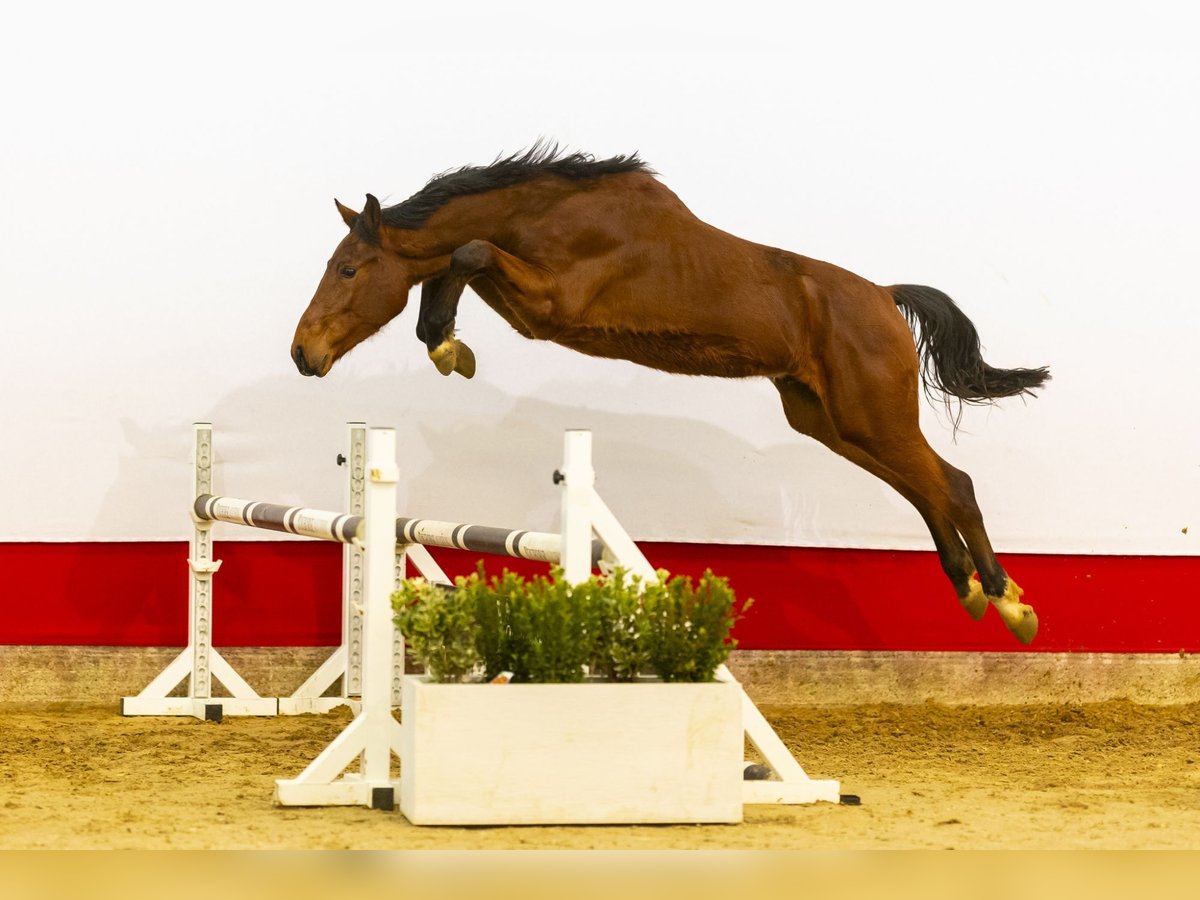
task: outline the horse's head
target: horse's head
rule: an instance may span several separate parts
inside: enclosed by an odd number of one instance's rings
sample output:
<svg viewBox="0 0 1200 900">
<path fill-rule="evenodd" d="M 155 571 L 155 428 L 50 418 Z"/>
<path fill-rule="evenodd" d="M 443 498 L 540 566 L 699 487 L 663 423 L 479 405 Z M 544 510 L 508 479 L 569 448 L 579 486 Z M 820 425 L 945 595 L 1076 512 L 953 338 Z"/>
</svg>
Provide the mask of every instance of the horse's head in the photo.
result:
<svg viewBox="0 0 1200 900">
<path fill-rule="evenodd" d="M 375 333 L 405 308 L 409 292 L 417 280 L 411 264 L 400 254 L 389 251 L 382 233 L 380 203 L 368 193 L 362 213 L 357 212 L 334 200 L 350 233 L 340 242 L 327 264 L 326 270 L 308 307 L 299 321 L 292 344 L 292 357 L 301 374 L 325 376 L 337 360 L 358 344 Z"/>
</svg>

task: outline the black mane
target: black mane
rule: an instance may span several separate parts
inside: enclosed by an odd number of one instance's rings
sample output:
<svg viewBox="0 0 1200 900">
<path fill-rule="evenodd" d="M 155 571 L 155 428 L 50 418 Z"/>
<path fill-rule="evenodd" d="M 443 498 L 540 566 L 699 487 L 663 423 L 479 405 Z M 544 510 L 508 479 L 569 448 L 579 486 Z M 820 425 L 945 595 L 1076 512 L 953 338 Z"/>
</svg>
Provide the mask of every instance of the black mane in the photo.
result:
<svg viewBox="0 0 1200 900">
<path fill-rule="evenodd" d="M 552 175 L 572 180 L 588 179 L 634 171 L 654 173 L 635 153 L 628 156 L 622 155 L 599 161 L 589 154 L 578 152 L 566 154 L 555 144 L 545 144 L 539 141 L 526 151 L 496 160 L 487 166 L 467 166 L 435 176 L 416 194 L 399 204 L 382 210 L 382 220 L 385 225 L 402 228 L 418 228 L 424 225 L 431 215 L 455 197 L 486 192 L 512 186 L 545 175 Z"/>
</svg>

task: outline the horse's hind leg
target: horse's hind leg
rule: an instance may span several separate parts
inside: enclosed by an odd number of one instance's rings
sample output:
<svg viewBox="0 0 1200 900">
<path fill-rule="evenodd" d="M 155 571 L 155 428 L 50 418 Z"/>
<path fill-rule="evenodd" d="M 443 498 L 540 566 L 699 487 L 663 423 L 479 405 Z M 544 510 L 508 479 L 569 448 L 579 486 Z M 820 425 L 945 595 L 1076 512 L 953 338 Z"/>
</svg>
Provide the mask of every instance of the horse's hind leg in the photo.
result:
<svg viewBox="0 0 1200 900">
<path fill-rule="evenodd" d="M 984 615 L 988 604 L 979 583 L 974 580 L 975 566 L 966 546 L 950 520 L 936 510 L 934 506 L 896 474 L 864 451 L 842 440 L 820 398 L 806 385 L 794 379 L 784 378 L 773 382 L 780 393 L 786 417 L 793 428 L 816 439 L 832 450 L 890 485 L 916 508 L 930 531 L 943 569 L 965 609 L 976 621 Z"/>
<path fill-rule="evenodd" d="M 981 583 L 977 588 L 972 580 L 964 596 L 960 578 L 955 585 L 960 599 L 969 610 L 978 607 L 978 590 L 996 607 L 1006 626 L 1023 643 L 1029 644 L 1037 633 L 1038 621 L 1033 609 L 1019 600 L 1023 592 L 999 565 L 988 537 L 969 476 L 946 463 L 929 446 L 919 429 L 915 372 L 910 379 L 882 377 L 877 380 L 863 379 L 857 390 L 843 396 L 839 404 L 828 411 L 840 440 L 864 453 L 909 488 L 906 497 L 921 509 L 916 496 L 933 512 L 925 517 L 949 521 L 965 543 Z"/>
<path fill-rule="evenodd" d="M 940 466 L 950 487 L 951 502 L 954 509 L 956 526 L 965 540 L 978 567 L 979 583 L 972 581 L 971 590 L 977 596 L 981 595 L 994 605 L 1008 628 L 1022 643 L 1029 644 L 1038 630 L 1038 619 L 1031 606 L 1020 602 L 1023 591 L 1006 573 L 996 559 L 975 496 L 971 477 L 942 460 L 929 448 L 928 453 Z"/>
<path fill-rule="evenodd" d="M 426 343 L 430 357 L 442 374 L 447 375 L 455 370 L 470 378 L 475 372 L 474 353 L 454 336 L 454 325 L 461 294 L 469 282 L 483 281 L 475 286 L 484 290 L 493 306 L 492 297 L 503 299 L 503 307 L 497 310 L 524 335 L 533 337 L 539 320 L 549 316 L 558 288 L 551 272 L 526 262 L 483 240 L 474 240 L 454 250 L 448 271 L 427 282 L 423 290 L 417 329 L 418 337 Z"/>
</svg>

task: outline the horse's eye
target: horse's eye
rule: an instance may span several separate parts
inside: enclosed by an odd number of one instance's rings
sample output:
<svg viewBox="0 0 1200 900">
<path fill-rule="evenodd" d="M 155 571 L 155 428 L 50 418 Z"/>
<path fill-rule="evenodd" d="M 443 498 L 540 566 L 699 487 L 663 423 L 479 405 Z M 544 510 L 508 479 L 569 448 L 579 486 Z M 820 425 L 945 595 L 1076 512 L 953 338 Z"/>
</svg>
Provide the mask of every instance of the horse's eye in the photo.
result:
<svg viewBox="0 0 1200 900">
<path fill-rule="evenodd" d="M 345 266 L 340 269 L 340 275 L 345 278 L 352 278 L 356 273 L 356 268 L 352 266 Z"/>
</svg>

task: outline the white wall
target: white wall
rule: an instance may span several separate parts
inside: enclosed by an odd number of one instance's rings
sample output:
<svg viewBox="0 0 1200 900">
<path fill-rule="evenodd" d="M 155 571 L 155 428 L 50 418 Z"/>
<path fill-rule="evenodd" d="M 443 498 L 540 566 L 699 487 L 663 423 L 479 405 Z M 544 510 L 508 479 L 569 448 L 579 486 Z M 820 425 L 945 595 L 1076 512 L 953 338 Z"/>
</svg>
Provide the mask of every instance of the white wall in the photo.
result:
<svg viewBox="0 0 1200 900">
<path fill-rule="evenodd" d="M 225 493 L 339 507 L 342 475 L 333 465 L 347 418 L 398 426 L 410 481 L 402 504 L 411 514 L 528 527 L 554 527 L 558 498 L 549 481 L 564 427 L 593 427 L 601 489 L 638 538 L 928 548 L 919 517 L 888 489 L 787 428 L 769 384 L 680 378 L 521 340 L 472 297 L 463 302 L 459 326 L 480 357 L 474 382 L 438 377 L 412 333 L 413 310 L 353 353 L 324 381 L 300 378 L 287 356 L 292 331 L 343 228 L 331 198 L 358 205 L 365 191 L 398 203 L 439 171 L 519 149 L 543 135 L 602 156 L 638 150 L 697 214 L 728 231 L 844 265 L 879 283 L 922 282 L 947 290 L 977 323 L 994 365 L 1052 365 L 1055 380 L 1040 400 L 968 411 L 956 443 L 944 418 L 927 406 L 927 432 L 939 452 L 972 474 L 996 545 L 1011 550 L 1196 553 L 1200 534 L 1200 435 L 1192 393 L 1200 321 L 1193 286 L 1200 211 L 1200 14 L 1153 3 L 1115 14 L 1095 5 L 735 3 L 721 9 L 626 3 L 357 4 L 28 4 L 6 14 L 0 37 L 2 377 L 0 381 L 0 541 L 184 537 L 191 420 L 213 419 Z"/>
</svg>

